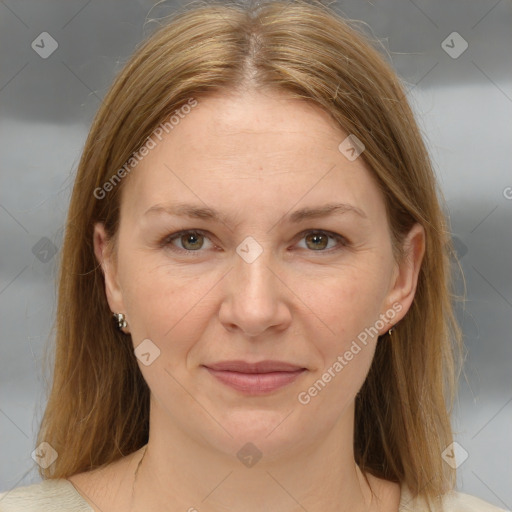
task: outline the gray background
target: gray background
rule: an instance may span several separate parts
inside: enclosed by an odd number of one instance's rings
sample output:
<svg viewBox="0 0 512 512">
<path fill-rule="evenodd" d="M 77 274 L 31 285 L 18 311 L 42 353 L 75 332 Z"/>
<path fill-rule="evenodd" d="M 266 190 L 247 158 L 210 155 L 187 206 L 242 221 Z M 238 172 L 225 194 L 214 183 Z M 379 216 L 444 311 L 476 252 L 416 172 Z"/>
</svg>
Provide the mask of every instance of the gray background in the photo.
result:
<svg viewBox="0 0 512 512">
<path fill-rule="evenodd" d="M 459 467 L 458 488 L 509 510 L 512 506 L 512 437 L 510 431 L 512 415 L 511 342 L 512 291 L 510 266 L 511 244 L 512 181 L 510 148 L 512 119 L 512 6 L 509 0 L 441 1 L 400 0 L 373 2 L 356 0 L 339 2 L 335 5 L 348 17 L 362 20 L 388 50 L 394 66 L 407 85 L 408 93 L 428 144 L 445 197 L 467 286 L 467 302 L 459 310 L 468 352 L 466 367 L 453 420 L 457 441 L 469 456 Z M 2 236 L 0 259 L 0 491 L 40 481 L 31 454 L 35 447 L 35 437 L 44 406 L 42 355 L 55 313 L 55 287 L 58 253 L 73 178 L 90 122 L 114 76 L 144 36 L 157 26 L 149 20 L 171 12 L 176 3 L 151 9 L 152 1 L 74 0 L 66 1 L 0 0 L 0 225 Z M 468 49 L 455 59 L 443 49 L 442 42 L 455 30 L 468 44 Z M 44 59 L 30 46 L 46 31 L 58 42 L 58 49 Z M 460 40 L 443 43 L 461 50 Z"/>
</svg>

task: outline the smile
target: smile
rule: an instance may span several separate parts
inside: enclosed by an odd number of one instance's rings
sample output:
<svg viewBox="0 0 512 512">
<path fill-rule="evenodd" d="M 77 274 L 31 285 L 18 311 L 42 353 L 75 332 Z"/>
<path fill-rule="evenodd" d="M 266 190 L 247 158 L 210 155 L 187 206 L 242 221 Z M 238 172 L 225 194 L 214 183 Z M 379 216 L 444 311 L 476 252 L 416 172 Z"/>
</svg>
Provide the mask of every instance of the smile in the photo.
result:
<svg viewBox="0 0 512 512">
<path fill-rule="evenodd" d="M 258 395 L 270 393 L 282 388 L 296 380 L 306 369 L 291 364 L 274 361 L 264 361 L 260 363 L 249 363 L 242 361 L 226 361 L 206 366 L 205 367 L 211 375 L 223 384 L 243 393 L 251 395 Z"/>
</svg>

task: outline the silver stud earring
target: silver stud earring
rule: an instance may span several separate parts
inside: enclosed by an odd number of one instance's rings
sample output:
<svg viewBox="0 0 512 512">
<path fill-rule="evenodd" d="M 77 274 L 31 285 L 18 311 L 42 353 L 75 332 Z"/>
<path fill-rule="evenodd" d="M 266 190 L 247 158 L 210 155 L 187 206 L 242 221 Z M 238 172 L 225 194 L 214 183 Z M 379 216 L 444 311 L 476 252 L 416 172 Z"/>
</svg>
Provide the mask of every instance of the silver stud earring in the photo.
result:
<svg viewBox="0 0 512 512">
<path fill-rule="evenodd" d="M 125 315 L 121 313 L 113 313 L 113 317 L 114 317 L 117 323 L 119 329 L 126 328 L 128 324 L 127 324 Z"/>
</svg>

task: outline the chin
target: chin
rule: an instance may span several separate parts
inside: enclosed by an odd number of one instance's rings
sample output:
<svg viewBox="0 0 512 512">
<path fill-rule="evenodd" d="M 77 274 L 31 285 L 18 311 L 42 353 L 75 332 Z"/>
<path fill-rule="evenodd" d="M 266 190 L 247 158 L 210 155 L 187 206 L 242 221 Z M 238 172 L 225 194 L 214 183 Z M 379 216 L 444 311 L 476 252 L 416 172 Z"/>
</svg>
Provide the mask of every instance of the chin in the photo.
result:
<svg viewBox="0 0 512 512">
<path fill-rule="evenodd" d="M 223 425 L 233 437 L 229 438 L 223 436 L 231 446 L 230 453 L 235 449 L 235 453 L 248 443 L 253 443 L 263 454 L 271 452 L 274 456 L 294 449 L 304 434 L 304 425 L 299 428 L 294 419 L 292 408 L 284 409 L 277 410 L 241 410 L 224 417 Z"/>
</svg>

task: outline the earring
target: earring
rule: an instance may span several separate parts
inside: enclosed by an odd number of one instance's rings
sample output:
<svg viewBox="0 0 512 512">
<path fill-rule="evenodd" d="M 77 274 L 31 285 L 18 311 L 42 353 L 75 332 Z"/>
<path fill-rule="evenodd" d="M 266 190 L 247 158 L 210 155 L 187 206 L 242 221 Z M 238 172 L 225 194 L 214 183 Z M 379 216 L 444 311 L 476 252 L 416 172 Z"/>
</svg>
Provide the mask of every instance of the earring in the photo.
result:
<svg viewBox="0 0 512 512">
<path fill-rule="evenodd" d="M 395 329 L 394 325 L 393 327 L 392 327 L 388 330 L 388 334 L 390 337 L 392 333 Z"/>
<path fill-rule="evenodd" d="M 121 313 L 113 313 L 113 317 L 114 317 L 118 325 L 118 327 L 119 329 L 126 328 L 128 324 L 127 323 L 125 317 L 125 315 Z"/>
</svg>

